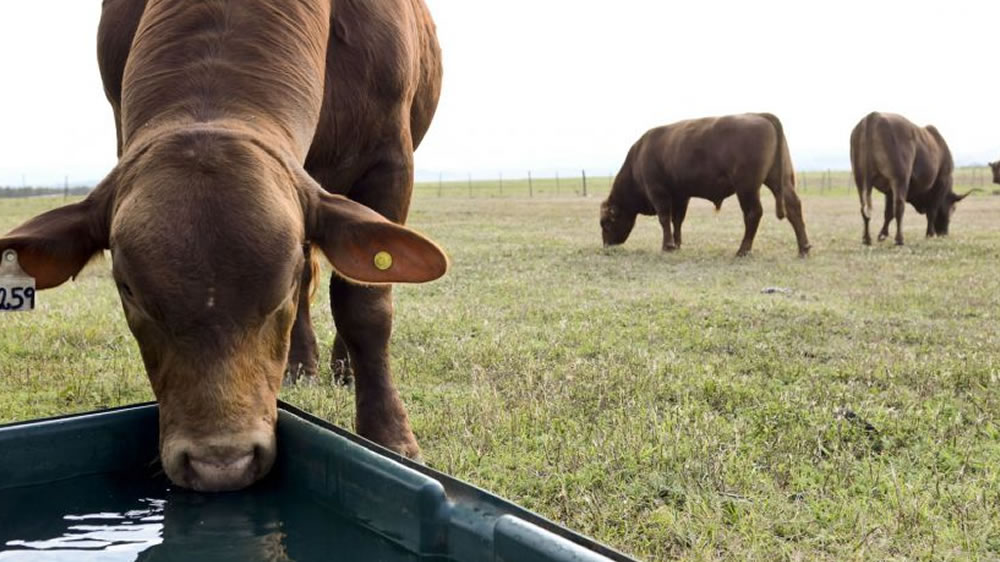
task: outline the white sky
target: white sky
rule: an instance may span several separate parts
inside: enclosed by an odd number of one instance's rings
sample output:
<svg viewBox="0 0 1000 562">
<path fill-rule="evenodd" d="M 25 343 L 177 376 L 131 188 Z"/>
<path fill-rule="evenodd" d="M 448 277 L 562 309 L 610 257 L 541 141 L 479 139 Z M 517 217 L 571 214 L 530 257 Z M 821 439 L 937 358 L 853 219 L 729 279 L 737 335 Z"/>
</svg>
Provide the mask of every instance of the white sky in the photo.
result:
<svg viewBox="0 0 1000 562">
<path fill-rule="evenodd" d="M 900 112 L 919 123 L 935 123 L 946 137 L 959 163 L 981 163 L 1000 154 L 997 60 L 1000 49 L 1000 2 L 993 0 L 951 0 L 947 2 L 888 0 L 790 1 L 776 0 L 427 0 L 435 17 L 445 57 L 444 91 L 435 122 L 416 157 L 421 172 L 510 176 L 585 168 L 598 175 L 617 170 L 630 144 L 647 128 L 684 118 L 748 111 L 773 111 L 783 120 L 797 168 L 847 168 L 849 129 L 872 109 Z M 99 180 L 114 164 L 115 142 L 112 119 L 97 73 L 95 39 L 100 0 L 0 0 L 0 185 L 20 185 L 23 174 L 28 184 L 48 185 Z"/>
</svg>

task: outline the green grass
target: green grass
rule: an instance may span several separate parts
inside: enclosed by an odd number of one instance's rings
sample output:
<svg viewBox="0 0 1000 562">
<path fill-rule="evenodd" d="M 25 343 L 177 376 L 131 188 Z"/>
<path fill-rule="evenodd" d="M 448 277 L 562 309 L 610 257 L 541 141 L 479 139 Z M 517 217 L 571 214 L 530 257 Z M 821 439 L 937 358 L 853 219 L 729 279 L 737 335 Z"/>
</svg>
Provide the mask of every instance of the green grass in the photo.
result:
<svg viewBox="0 0 1000 562">
<path fill-rule="evenodd" d="M 814 255 L 798 260 L 791 226 L 774 219 L 770 197 L 752 257 L 734 260 L 743 224 L 734 200 L 716 215 L 708 202 L 693 202 L 679 253 L 661 255 L 659 225 L 643 217 L 625 247 L 602 249 L 596 215 L 600 197 L 489 198 L 441 197 L 425 184 L 412 207 L 411 224 L 436 239 L 449 251 L 454 265 L 446 279 L 429 285 L 398 287 L 393 356 L 395 375 L 427 459 L 432 466 L 474 483 L 643 559 L 911 560 L 909 559 L 1000 559 L 1000 338 L 996 326 L 1000 311 L 1000 197 L 971 197 L 955 212 L 950 239 L 924 240 L 924 218 L 907 208 L 907 247 L 861 247 L 858 203 L 844 192 L 807 192 L 803 200 Z M 136 346 L 127 331 L 105 262 L 92 265 L 78 281 L 41 295 L 38 312 L 0 316 L 0 422 L 73 412 L 151 399 Z M 334 387 L 324 366 L 322 384 L 284 389 L 281 397 L 349 428 L 353 417 L 353 397 L 348 389 Z M 62 199 L 0 201 L 0 232 L 10 227 Z M 314 319 L 326 354 L 333 332 L 325 289 L 316 300 Z M 763 294 L 765 287 L 787 288 L 790 293 Z"/>
</svg>

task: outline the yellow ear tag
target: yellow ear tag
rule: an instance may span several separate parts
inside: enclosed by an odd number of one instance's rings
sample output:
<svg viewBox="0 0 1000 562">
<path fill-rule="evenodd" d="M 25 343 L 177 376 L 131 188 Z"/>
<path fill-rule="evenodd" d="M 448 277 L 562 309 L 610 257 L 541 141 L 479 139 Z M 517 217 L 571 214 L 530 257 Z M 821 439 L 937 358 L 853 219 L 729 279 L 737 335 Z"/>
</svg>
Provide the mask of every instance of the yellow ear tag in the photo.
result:
<svg viewBox="0 0 1000 562">
<path fill-rule="evenodd" d="M 393 259 L 390 253 L 386 251 L 380 251 L 375 255 L 374 260 L 374 264 L 377 269 L 381 271 L 385 271 L 391 268 L 393 264 Z"/>
</svg>

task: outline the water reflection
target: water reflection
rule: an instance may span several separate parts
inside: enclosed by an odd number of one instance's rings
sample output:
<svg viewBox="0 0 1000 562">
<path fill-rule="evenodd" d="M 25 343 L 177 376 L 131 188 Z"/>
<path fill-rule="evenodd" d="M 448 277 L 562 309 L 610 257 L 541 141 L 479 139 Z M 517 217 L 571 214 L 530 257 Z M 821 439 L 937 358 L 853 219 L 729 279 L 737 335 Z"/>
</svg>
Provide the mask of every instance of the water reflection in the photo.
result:
<svg viewBox="0 0 1000 562">
<path fill-rule="evenodd" d="M 7 562 L 63 560 L 95 561 L 135 561 L 140 553 L 162 542 L 164 499 L 141 498 L 137 501 L 143 508 L 130 510 L 123 513 L 107 512 L 87 514 L 70 514 L 62 517 L 66 531 L 56 538 L 37 540 L 25 540 L 21 539 L 7 540 L 0 554 L 0 561 Z"/>
<path fill-rule="evenodd" d="M 280 505 L 270 492 L 205 495 L 170 489 L 163 480 L 115 481 L 105 477 L 88 477 L 44 486 L 0 492 L 0 562 L 54 561 L 89 562 L 108 562 L 181 560 L 188 562 L 199 560 L 287 561 Z"/>
<path fill-rule="evenodd" d="M 283 509 L 285 504 L 280 495 L 263 485 L 246 492 L 219 494 L 202 494 L 178 490 L 168 493 L 165 512 L 165 526 L 163 530 L 163 543 L 142 553 L 137 560 L 158 562 L 174 560 L 189 562 L 196 560 L 235 560 L 253 562 L 282 562 L 290 560 L 286 552 Z"/>
<path fill-rule="evenodd" d="M 83 477 L 42 486 L 0 491 L 0 562 L 49 561 L 92 562 L 193 562 L 202 561 L 274 562 L 323 560 L 432 562 L 435 558 L 421 558 L 323 507 L 314 500 L 265 481 L 242 493 L 200 494 L 171 488 L 164 479 L 128 478 L 105 475 Z"/>
</svg>

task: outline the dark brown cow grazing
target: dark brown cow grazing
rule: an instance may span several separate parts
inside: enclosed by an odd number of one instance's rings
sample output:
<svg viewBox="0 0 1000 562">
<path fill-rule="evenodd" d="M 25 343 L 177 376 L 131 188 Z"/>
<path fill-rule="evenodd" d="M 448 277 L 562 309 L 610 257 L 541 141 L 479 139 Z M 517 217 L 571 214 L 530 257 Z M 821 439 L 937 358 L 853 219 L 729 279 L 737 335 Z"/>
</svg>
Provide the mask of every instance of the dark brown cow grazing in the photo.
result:
<svg viewBox="0 0 1000 562">
<path fill-rule="evenodd" d="M 775 196 L 777 217 L 782 220 L 787 213 L 796 235 L 800 256 L 807 256 L 810 247 L 805 228 L 800 201 L 794 189 L 794 172 L 782 126 L 775 116 L 766 113 L 738 115 L 682 121 L 648 131 L 632 146 L 620 171 L 616 176 L 610 195 L 601 208 L 601 225 L 605 246 L 625 243 L 639 214 L 657 215 L 663 230 L 663 251 L 675 250 L 681 246 L 681 227 L 691 197 L 710 199 L 719 209 L 723 200 L 736 193 L 744 213 L 745 235 L 737 254 L 743 256 L 749 254 L 763 212 L 760 197 L 760 184 L 768 186 Z"/>
<path fill-rule="evenodd" d="M 919 127 L 900 115 L 888 113 L 873 112 L 862 119 L 852 131 L 850 153 L 853 172 L 859 195 L 864 226 L 863 244 L 871 245 L 869 226 L 872 214 L 871 192 L 873 186 L 886 195 L 885 221 L 879 235 L 880 241 L 888 237 L 890 221 L 895 218 L 896 224 L 895 244 L 903 245 L 902 221 L 906 202 L 911 203 L 918 212 L 927 216 L 927 237 L 947 235 L 951 216 L 955 209 L 955 204 L 970 194 L 958 195 L 952 191 L 953 160 L 946 142 L 934 126 Z"/>
<path fill-rule="evenodd" d="M 989 166 L 991 169 L 993 177 L 993 183 L 1000 184 L 1000 160 L 995 162 L 990 162 Z"/>
<path fill-rule="evenodd" d="M 421 0 L 105 0 L 99 34 L 99 63 L 118 127 L 119 163 L 86 200 L 35 217 L 0 240 L 0 250 L 16 248 L 24 268 L 42 288 L 54 287 L 74 276 L 96 254 L 109 248 L 126 318 L 138 342 L 160 410 L 160 451 L 165 472 L 177 484 L 202 491 L 244 488 L 270 470 L 275 450 L 276 397 L 289 359 L 315 371 L 316 350 L 308 313 L 308 293 L 314 269 L 312 247 L 323 252 L 339 273 L 330 285 L 338 336 L 356 371 L 357 431 L 410 457 L 420 452 L 390 377 L 387 348 L 393 311 L 388 283 L 428 281 L 444 274 L 448 260 L 435 244 L 399 224 L 406 218 L 412 184 L 412 152 L 429 125 L 439 94 L 441 67 L 433 25 Z"/>
</svg>

